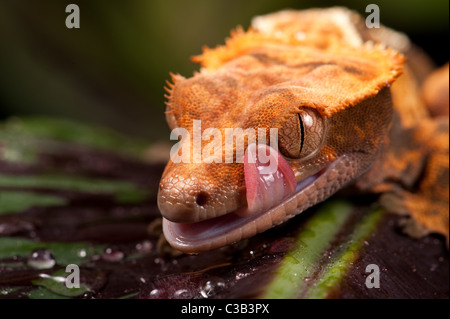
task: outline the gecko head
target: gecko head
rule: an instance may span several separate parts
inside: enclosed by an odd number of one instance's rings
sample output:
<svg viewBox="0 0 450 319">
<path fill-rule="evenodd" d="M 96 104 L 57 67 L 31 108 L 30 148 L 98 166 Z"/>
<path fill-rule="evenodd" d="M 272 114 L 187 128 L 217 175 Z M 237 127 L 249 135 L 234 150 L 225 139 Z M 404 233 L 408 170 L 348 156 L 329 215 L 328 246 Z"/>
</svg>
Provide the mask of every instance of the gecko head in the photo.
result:
<svg viewBox="0 0 450 319">
<path fill-rule="evenodd" d="M 392 106 L 389 86 L 400 73 L 401 57 L 392 52 L 374 48 L 355 53 L 355 48 L 331 53 L 305 47 L 285 46 L 281 50 L 259 43 L 256 48 L 247 48 L 246 53 L 237 56 L 212 70 L 207 68 L 187 79 L 173 75 L 173 84 L 169 84 L 166 117 L 174 139 L 182 138 L 171 151 L 171 158 L 161 178 L 158 196 L 158 205 L 163 216 L 163 228 L 166 239 L 173 247 L 186 252 L 199 252 L 216 248 L 253 236 L 285 221 L 328 197 L 366 171 L 374 161 L 385 139 L 392 116 Z M 271 136 L 271 129 L 278 133 Z"/>
</svg>

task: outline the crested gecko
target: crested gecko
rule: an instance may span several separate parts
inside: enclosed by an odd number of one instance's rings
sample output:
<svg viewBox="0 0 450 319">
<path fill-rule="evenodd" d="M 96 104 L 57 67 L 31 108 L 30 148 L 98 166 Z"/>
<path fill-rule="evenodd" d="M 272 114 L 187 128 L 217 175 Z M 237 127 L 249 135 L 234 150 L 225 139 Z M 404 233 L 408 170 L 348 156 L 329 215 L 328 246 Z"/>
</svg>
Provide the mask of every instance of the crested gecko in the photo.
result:
<svg viewBox="0 0 450 319">
<path fill-rule="evenodd" d="M 245 153 L 242 161 L 226 162 L 168 162 L 159 184 L 158 205 L 163 217 L 163 231 L 168 242 L 175 248 L 184 252 L 196 253 L 221 247 L 252 236 L 280 224 L 347 187 L 359 192 L 380 194 L 380 202 L 389 210 L 410 216 L 404 226 L 411 235 L 420 236 L 432 232 L 448 236 L 449 201 L 448 188 L 449 143 L 448 94 L 448 66 L 429 77 L 433 67 L 428 57 L 402 34 L 385 27 L 367 29 L 361 16 L 345 8 L 336 7 L 328 9 L 286 10 L 254 18 L 248 31 L 238 27 L 221 47 L 203 49 L 203 54 L 192 58 L 202 66 L 190 79 L 174 74 L 167 88 L 166 118 L 170 129 L 183 128 L 192 134 L 194 121 L 201 120 L 201 131 L 214 127 L 223 134 L 226 128 L 278 129 L 277 148 L 269 147 L 269 134 L 266 143 L 253 147 L 245 140 Z M 258 159 L 259 150 L 278 162 L 276 171 L 263 175 L 260 170 L 266 165 Z M 193 143 L 190 139 L 181 139 L 180 144 Z M 433 80 L 435 84 L 425 84 Z"/>
</svg>

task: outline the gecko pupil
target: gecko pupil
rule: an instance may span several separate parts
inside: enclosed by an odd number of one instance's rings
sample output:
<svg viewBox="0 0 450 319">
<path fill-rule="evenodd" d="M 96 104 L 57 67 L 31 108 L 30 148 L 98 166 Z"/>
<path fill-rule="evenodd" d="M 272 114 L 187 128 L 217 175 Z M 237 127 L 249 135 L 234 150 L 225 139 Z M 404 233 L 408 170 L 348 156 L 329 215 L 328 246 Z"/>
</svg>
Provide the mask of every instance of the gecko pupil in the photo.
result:
<svg viewBox="0 0 450 319">
<path fill-rule="evenodd" d="M 301 113 L 297 113 L 299 120 L 300 128 L 301 132 L 300 143 L 300 149 L 299 154 L 301 154 L 304 143 L 304 135 L 305 137 L 304 130 L 304 126 L 302 118 L 300 114 Z"/>
</svg>

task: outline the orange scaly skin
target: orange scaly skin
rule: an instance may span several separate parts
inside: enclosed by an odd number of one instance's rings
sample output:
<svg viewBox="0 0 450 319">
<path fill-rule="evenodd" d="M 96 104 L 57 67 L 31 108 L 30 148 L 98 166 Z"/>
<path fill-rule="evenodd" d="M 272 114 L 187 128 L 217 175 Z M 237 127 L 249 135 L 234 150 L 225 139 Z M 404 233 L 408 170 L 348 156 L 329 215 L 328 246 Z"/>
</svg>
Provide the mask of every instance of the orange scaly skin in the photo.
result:
<svg viewBox="0 0 450 319">
<path fill-rule="evenodd" d="M 406 225 L 410 234 L 421 235 L 430 231 L 448 236 L 448 105 L 441 106 L 443 93 L 421 94 L 419 87 L 431 69 L 429 59 L 410 43 L 406 37 L 387 28 L 367 29 L 362 18 L 344 7 L 301 11 L 283 11 L 254 19 L 250 30 L 237 29 L 222 47 L 204 50 L 203 55 L 192 58 L 203 67 L 191 78 L 174 75 L 170 84 L 166 115 L 170 128 L 183 127 L 193 134 L 193 120 L 201 120 L 201 129 L 218 128 L 224 137 L 225 128 L 278 128 L 278 148 L 292 169 L 298 184 L 297 191 L 274 206 L 246 219 L 234 213 L 247 207 L 244 163 L 168 163 L 160 183 L 158 202 L 163 218 L 165 236 L 172 246 L 186 252 L 199 252 L 223 246 L 254 235 L 282 223 L 351 184 L 357 191 L 383 194 L 381 201 L 389 210 L 406 214 L 413 217 Z M 427 105 L 432 105 L 435 119 L 431 118 Z M 447 110 L 447 116 L 440 117 L 437 110 Z M 189 143 L 193 140 L 182 140 L 179 144 Z M 203 141 L 202 151 L 209 142 Z M 307 121 L 299 125 L 299 118 Z M 220 225 L 225 231 L 216 231 Z"/>
</svg>

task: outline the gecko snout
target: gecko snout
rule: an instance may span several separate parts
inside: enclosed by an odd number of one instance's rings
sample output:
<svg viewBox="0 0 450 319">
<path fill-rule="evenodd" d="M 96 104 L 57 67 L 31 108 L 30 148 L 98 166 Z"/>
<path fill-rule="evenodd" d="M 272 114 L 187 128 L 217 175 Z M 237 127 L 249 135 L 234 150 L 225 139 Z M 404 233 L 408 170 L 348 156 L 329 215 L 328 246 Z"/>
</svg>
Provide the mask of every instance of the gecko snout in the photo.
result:
<svg viewBox="0 0 450 319">
<path fill-rule="evenodd" d="M 161 180 L 158 195 L 158 206 L 163 217 L 173 222 L 182 223 L 196 222 L 220 216 L 237 209 L 241 205 L 242 199 L 242 194 L 236 189 L 235 185 L 224 183 L 217 183 L 213 176 L 206 174 L 186 174 L 186 166 L 184 170 L 181 165 L 178 167 L 174 165 L 171 169 L 166 171 Z M 197 168 L 196 171 L 201 171 L 201 168 Z M 179 173 L 183 170 L 183 174 Z"/>
</svg>

